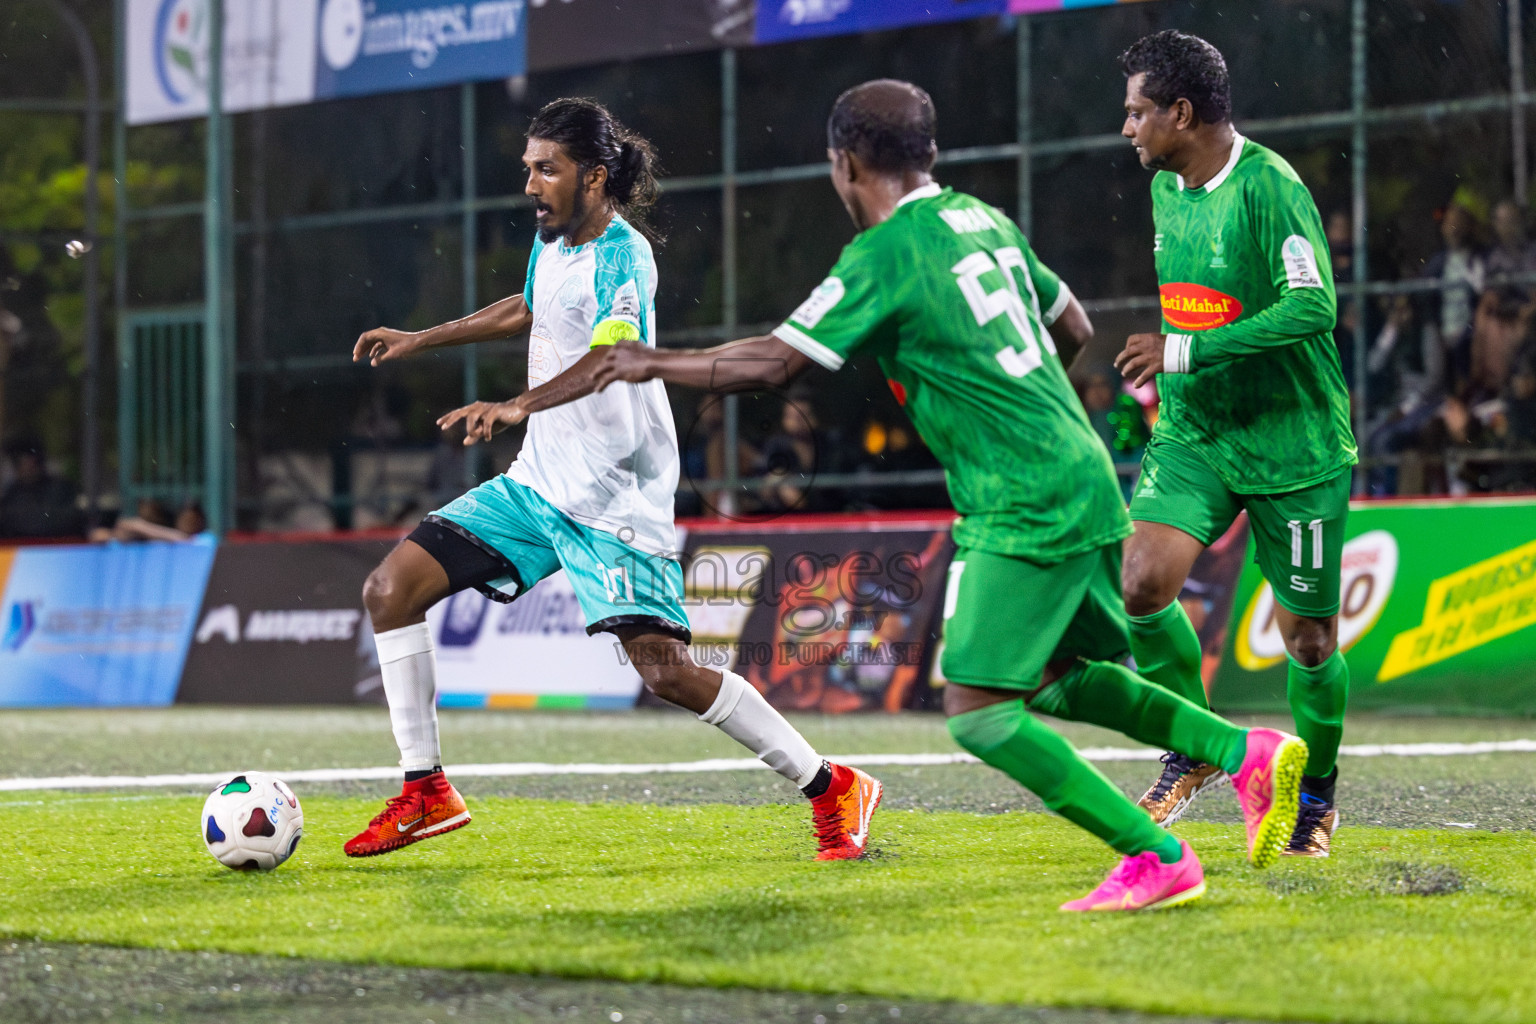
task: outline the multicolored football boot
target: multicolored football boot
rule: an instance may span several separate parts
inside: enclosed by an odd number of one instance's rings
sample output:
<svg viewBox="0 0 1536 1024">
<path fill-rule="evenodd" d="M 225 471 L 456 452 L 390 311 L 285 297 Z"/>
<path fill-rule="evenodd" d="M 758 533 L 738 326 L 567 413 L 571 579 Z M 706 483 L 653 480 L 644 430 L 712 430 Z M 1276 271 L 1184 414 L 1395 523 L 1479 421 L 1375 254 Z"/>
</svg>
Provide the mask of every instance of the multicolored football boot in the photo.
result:
<svg viewBox="0 0 1536 1024">
<path fill-rule="evenodd" d="M 1335 804 L 1303 792 L 1301 798 L 1296 826 L 1283 853 L 1287 856 L 1326 858 L 1330 856 L 1331 841 L 1339 823 L 1340 816 Z"/>
<path fill-rule="evenodd" d="M 856 859 L 865 855 L 869 834 L 869 822 L 884 793 L 880 781 L 857 769 L 829 763 L 833 779 L 825 793 L 812 799 L 813 825 L 819 845 L 816 861 Z"/>
<path fill-rule="evenodd" d="M 370 822 L 368 828 L 344 844 L 344 853 L 351 857 L 365 857 L 383 854 L 466 825 L 471 819 L 464 800 L 439 770 L 419 780 L 405 782 L 402 793 L 388 800 L 383 811 Z"/>
<path fill-rule="evenodd" d="M 1170 751 L 1162 755 L 1163 770 L 1161 776 L 1139 800 L 1138 805 L 1147 811 L 1155 823 L 1167 828 L 1175 824 L 1197 796 L 1205 789 L 1227 779 L 1226 774 L 1217 766 Z"/>
<path fill-rule="evenodd" d="M 1247 835 L 1249 861 L 1254 867 L 1265 868 L 1277 861 L 1296 824 L 1301 780 L 1308 756 L 1307 744 L 1299 738 L 1273 729 L 1258 728 L 1248 731 L 1245 756 L 1241 767 L 1232 780 L 1243 812 Z"/>
<path fill-rule="evenodd" d="M 1174 864 L 1163 864 L 1154 850 L 1126 857 L 1095 890 L 1083 898 L 1063 904 L 1060 909 L 1068 912 L 1129 911 L 1159 909 L 1193 901 L 1205 893 L 1205 885 L 1202 865 L 1187 843 L 1181 840 L 1182 857 Z"/>
</svg>

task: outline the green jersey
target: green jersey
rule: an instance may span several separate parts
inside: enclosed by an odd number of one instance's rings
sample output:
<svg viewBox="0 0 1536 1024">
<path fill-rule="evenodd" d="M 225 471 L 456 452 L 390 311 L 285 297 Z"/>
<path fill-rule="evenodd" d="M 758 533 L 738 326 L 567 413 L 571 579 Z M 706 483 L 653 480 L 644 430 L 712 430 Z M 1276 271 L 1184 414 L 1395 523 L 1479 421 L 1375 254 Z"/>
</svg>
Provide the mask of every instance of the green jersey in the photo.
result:
<svg viewBox="0 0 1536 1024">
<path fill-rule="evenodd" d="M 1278 493 L 1301 489 L 1329 478 L 1358 460 L 1349 418 L 1349 399 L 1332 333 L 1336 319 L 1336 302 L 1321 219 L 1311 196 L 1290 165 L 1271 150 L 1236 135 L 1230 161 L 1204 188 L 1186 188 L 1180 175 L 1162 171 L 1153 181 L 1154 249 L 1165 328 L 1165 369 L 1158 382 L 1163 405 L 1153 438 L 1185 443 L 1202 454 L 1233 493 Z"/>
<path fill-rule="evenodd" d="M 1066 308 L 1071 292 L 1040 262 L 1011 220 L 978 199 L 932 184 L 904 196 L 889 219 L 860 233 L 844 250 L 830 275 L 774 334 L 821 365 L 836 370 L 858 349 L 875 355 L 895 395 L 946 472 L 950 497 L 961 516 L 953 530 L 958 545 L 1052 563 L 1122 539 L 1131 529 L 1109 455 L 1089 424 L 1046 329 Z"/>
</svg>

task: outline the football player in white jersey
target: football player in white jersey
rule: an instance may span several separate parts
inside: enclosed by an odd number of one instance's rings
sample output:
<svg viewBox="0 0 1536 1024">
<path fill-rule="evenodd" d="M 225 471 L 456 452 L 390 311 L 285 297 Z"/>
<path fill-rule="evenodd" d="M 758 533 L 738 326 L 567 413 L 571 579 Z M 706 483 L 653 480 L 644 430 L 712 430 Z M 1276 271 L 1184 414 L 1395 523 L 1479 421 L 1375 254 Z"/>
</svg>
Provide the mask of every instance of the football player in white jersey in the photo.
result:
<svg viewBox="0 0 1536 1024">
<path fill-rule="evenodd" d="M 425 612 L 450 594 L 472 587 L 499 601 L 510 601 L 564 567 L 588 622 L 588 631 L 616 634 L 650 692 L 692 711 L 745 746 L 811 798 L 819 860 L 851 859 L 865 853 L 870 817 L 881 797 L 881 784 L 859 770 L 829 763 L 739 674 L 700 667 L 692 662 L 673 518 L 680 459 L 664 383 L 621 384 L 595 394 L 593 375 L 605 347 L 627 340 L 654 346 L 656 271 L 650 244 L 635 224 L 656 195 L 653 148 L 591 100 L 561 99 L 544 106 L 531 123 L 523 159 L 539 228 L 523 291 L 458 320 L 414 334 L 380 327 L 359 336 L 353 358 L 377 365 L 433 348 L 499 339 L 530 330 L 528 390 L 507 402 L 474 402 L 439 419 L 445 431 L 463 422 L 467 446 L 527 419 L 527 437 L 510 469 L 429 515 L 368 577 L 363 595 L 374 631 L 387 701 L 405 775 L 403 790 L 344 850 L 350 857 L 379 855 L 461 827 L 471 819 L 465 803 L 443 774 L 437 723 L 434 645 Z"/>
</svg>

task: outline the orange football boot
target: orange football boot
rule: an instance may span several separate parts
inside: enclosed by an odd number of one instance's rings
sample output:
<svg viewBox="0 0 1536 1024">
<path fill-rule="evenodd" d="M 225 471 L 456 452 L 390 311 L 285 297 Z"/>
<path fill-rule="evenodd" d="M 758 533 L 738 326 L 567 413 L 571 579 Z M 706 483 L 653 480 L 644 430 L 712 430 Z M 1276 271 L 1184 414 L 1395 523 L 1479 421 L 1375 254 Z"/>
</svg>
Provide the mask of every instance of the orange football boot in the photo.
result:
<svg viewBox="0 0 1536 1024">
<path fill-rule="evenodd" d="M 471 819 L 464 800 L 441 772 L 435 772 L 425 778 L 405 782 L 402 793 L 389 799 L 383 811 L 371 821 L 368 828 L 344 844 L 344 853 L 351 857 L 364 857 L 383 854 L 466 825 Z"/>
<path fill-rule="evenodd" d="M 815 859 L 820 861 L 862 858 L 866 852 L 870 819 L 882 797 L 883 789 L 880 782 L 858 769 L 828 763 L 833 778 L 824 795 L 812 799 L 813 825 L 820 849 Z"/>
</svg>

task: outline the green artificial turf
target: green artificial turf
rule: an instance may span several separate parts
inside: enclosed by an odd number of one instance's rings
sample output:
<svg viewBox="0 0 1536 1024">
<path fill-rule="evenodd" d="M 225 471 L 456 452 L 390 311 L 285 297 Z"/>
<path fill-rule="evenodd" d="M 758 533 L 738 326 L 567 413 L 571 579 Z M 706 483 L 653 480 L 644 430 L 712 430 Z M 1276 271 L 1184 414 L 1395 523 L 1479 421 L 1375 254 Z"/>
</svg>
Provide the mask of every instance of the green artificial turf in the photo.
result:
<svg viewBox="0 0 1536 1024">
<path fill-rule="evenodd" d="M 476 820 L 467 828 L 385 857 L 349 862 L 339 845 L 377 810 L 377 801 L 316 794 L 305 799 L 307 836 L 293 862 L 266 876 L 229 872 L 208 858 L 197 835 L 200 798 L 137 794 L 124 797 L 17 793 L 0 808 L 0 934 L 19 939 L 288 955 L 340 961 L 937 999 L 1112 1007 L 1183 1014 L 1316 1021 L 1524 1021 L 1536 1018 L 1536 837 L 1529 833 L 1345 828 L 1330 862 L 1286 862 L 1263 874 L 1245 866 L 1238 826 L 1197 822 L 1179 827 L 1205 858 L 1210 894 L 1187 908 L 1141 915 L 1064 915 L 1056 905 L 1091 888 L 1114 862 L 1107 849 L 1059 819 L 1025 813 L 882 812 L 873 822 L 875 856 L 861 863 L 815 864 L 804 806 L 578 804 L 498 798 L 470 799 Z"/>
</svg>

